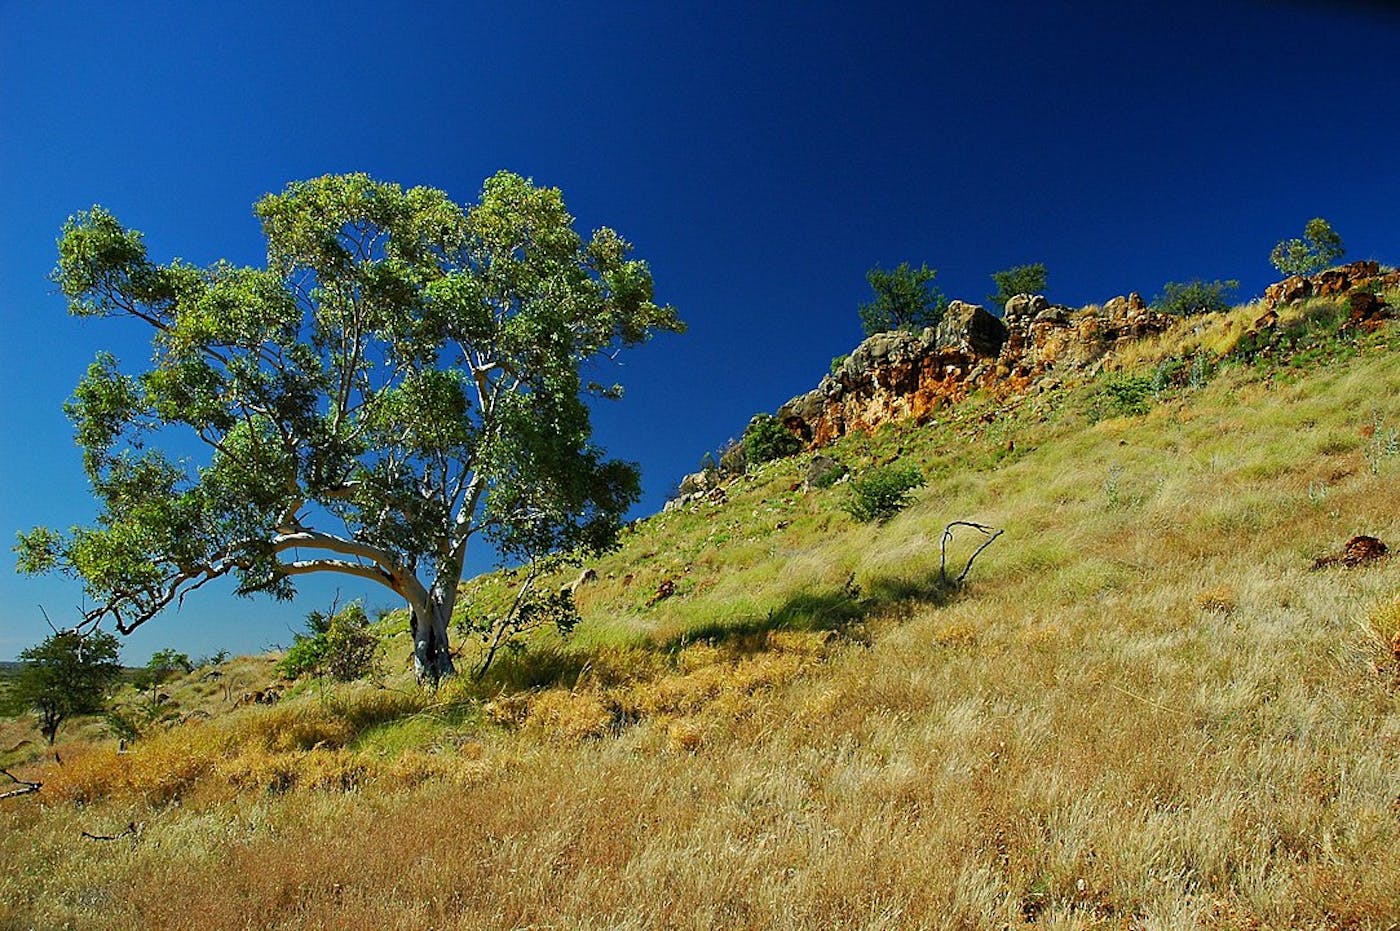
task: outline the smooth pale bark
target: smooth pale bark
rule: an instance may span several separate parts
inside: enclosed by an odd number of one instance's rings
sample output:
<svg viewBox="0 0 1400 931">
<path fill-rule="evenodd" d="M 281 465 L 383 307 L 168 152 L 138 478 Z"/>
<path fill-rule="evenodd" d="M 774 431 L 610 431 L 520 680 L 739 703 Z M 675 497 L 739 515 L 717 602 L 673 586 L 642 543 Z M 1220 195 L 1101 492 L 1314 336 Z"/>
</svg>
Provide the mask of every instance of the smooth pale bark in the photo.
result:
<svg viewBox="0 0 1400 931">
<path fill-rule="evenodd" d="M 444 677 L 454 675 L 455 670 L 450 651 L 448 628 L 453 606 L 433 598 L 425 609 L 413 608 L 411 626 L 414 649 L 414 666 L 418 679 L 436 684 Z"/>
</svg>

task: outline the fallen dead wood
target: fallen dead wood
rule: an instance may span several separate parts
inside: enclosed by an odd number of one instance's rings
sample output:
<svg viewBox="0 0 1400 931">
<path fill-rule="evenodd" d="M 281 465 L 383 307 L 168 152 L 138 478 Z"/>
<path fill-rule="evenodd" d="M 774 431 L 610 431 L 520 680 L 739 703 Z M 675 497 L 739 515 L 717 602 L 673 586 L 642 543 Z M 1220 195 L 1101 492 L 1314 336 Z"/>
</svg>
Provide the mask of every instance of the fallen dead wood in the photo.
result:
<svg viewBox="0 0 1400 931">
<path fill-rule="evenodd" d="M 86 831 L 81 832 L 82 838 L 98 841 L 113 841 L 122 839 L 128 837 L 136 837 L 139 831 L 138 825 L 134 822 L 130 822 L 124 831 L 111 835 L 103 835 L 93 834 Z"/>
<path fill-rule="evenodd" d="M 940 543 L 940 578 L 945 585 L 949 583 L 947 572 L 947 559 L 946 548 L 949 541 L 953 539 L 953 528 L 960 526 L 971 527 L 987 537 L 968 558 L 963 570 L 953 581 L 952 585 L 961 585 L 966 578 L 976 558 L 993 542 L 1004 533 L 1003 529 L 994 528 L 971 521 L 953 521 L 945 526 Z"/>
<path fill-rule="evenodd" d="M 42 785 L 42 782 L 29 781 L 20 779 L 5 769 L 0 769 L 0 773 L 11 780 L 20 787 L 0 793 L 0 800 L 38 792 Z"/>
</svg>

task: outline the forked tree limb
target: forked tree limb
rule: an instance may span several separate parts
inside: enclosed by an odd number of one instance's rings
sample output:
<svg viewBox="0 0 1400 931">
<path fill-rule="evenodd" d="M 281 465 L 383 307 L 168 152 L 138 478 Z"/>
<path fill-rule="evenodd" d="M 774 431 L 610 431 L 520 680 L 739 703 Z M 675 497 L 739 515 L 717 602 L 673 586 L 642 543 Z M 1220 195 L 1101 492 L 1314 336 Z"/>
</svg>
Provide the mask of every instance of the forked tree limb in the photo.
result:
<svg viewBox="0 0 1400 931">
<path fill-rule="evenodd" d="M 978 555 L 1000 536 L 1004 533 L 1003 529 L 994 528 L 971 521 L 953 521 L 945 526 L 940 543 L 940 577 L 944 584 L 948 583 L 946 564 L 946 545 L 953 537 L 953 528 L 960 526 L 970 527 L 982 533 L 987 538 L 969 557 L 962 571 L 953 582 L 955 586 L 963 583 Z"/>
<path fill-rule="evenodd" d="M 23 780 L 15 776 L 7 770 L 0 768 L 0 773 L 7 777 L 20 787 L 0 794 L 0 800 L 32 793 L 38 792 L 43 783 Z"/>
<path fill-rule="evenodd" d="M 113 835 L 99 835 L 83 831 L 81 832 L 81 836 L 86 839 L 98 841 L 112 841 L 121 839 L 127 837 L 136 837 L 139 832 L 138 825 L 134 822 L 130 822 L 125 830 Z"/>
</svg>

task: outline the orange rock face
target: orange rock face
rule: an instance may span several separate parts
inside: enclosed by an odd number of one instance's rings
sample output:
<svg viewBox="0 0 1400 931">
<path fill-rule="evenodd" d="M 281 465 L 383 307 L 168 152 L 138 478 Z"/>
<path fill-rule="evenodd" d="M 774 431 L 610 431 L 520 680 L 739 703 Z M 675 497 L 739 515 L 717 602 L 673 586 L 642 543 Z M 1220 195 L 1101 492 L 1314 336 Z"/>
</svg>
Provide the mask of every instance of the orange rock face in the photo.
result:
<svg viewBox="0 0 1400 931">
<path fill-rule="evenodd" d="M 1150 310 L 1138 294 L 1109 300 L 1103 307 L 1078 310 L 1049 304 L 1043 297 L 1024 295 L 1008 301 L 1005 317 L 997 318 L 978 306 L 954 301 L 940 327 L 917 334 L 898 332 L 875 334 L 860 345 L 835 374 L 826 377 L 817 388 L 786 403 L 777 416 L 811 448 L 823 447 L 853 430 L 870 431 L 887 422 L 910 420 L 920 423 L 933 419 L 941 408 L 964 400 L 973 390 L 986 389 L 1001 395 L 1020 394 L 1050 369 L 1082 368 L 1093 364 L 1121 343 L 1161 332 L 1173 319 Z"/>
<path fill-rule="evenodd" d="M 1024 394 L 1050 372 L 1090 369 L 1119 346 L 1163 332 L 1176 318 L 1153 311 L 1137 293 L 1081 309 L 1053 305 L 1040 295 L 1018 295 L 1009 300 L 1000 319 L 977 306 L 954 300 L 940 325 L 920 333 L 892 332 L 873 335 L 860 344 L 838 371 L 824 378 L 815 389 L 788 402 L 778 412 L 779 419 L 811 449 L 828 445 L 853 430 L 871 431 L 888 422 L 911 420 L 920 423 L 933 419 L 942 408 L 961 401 L 980 388 L 1002 397 Z M 1296 276 L 1269 287 L 1265 293 L 1266 310 L 1245 333 L 1245 340 L 1256 340 L 1277 322 L 1276 305 L 1315 296 L 1352 295 L 1350 327 L 1371 330 L 1391 317 L 1393 311 L 1370 291 L 1400 287 L 1400 271 L 1383 272 L 1376 262 L 1364 261 L 1328 270 L 1313 276 Z"/>
</svg>

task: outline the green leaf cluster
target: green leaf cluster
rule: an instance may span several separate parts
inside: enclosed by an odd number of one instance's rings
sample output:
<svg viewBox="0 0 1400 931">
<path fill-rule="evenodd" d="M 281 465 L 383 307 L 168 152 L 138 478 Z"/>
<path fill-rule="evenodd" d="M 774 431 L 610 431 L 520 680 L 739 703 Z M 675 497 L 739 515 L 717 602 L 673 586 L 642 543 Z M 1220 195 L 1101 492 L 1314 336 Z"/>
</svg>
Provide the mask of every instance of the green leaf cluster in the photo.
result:
<svg viewBox="0 0 1400 931">
<path fill-rule="evenodd" d="M 1281 240 L 1271 251 L 1270 260 L 1277 270 L 1286 276 L 1307 275 L 1326 268 L 1334 264 L 1344 255 L 1345 251 L 1341 238 L 1324 218 L 1316 217 L 1306 223 L 1303 237 Z"/>
<path fill-rule="evenodd" d="M 1200 279 L 1193 279 L 1187 282 L 1167 282 L 1163 287 L 1163 292 L 1155 298 L 1151 305 L 1154 310 L 1171 315 L 1183 316 L 1226 311 L 1230 309 L 1233 296 L 1240 286 L 1238 280 L 1218 280 L 1207 282 Z"/>
<path fill-rule="evenodd" d="M 919 331 L 927 327 L 937 326 L 947 308 L 947 299 L 932 283 L 938 273 L 924 264 L 915 270 L 906 262 L 889 271 L 876 267 L 867 272 L 867 280 L 874 294 L 873 300 L 859 307 L 859 314 L 866 336 L 893 330 Z"/>
<path fill-rule="evenodd" d="M 919 469 L 913 466 L 903 467 L 892 465 L 872 469 L 851 482 L 850 495 L 842 507 L 859 522 L 884 522 L 906 508 L 913 500 L 913 490 L 925 485 L 925 478 Z"/>
<path fill-rule="evenodd" d="M 104 707 L 108 691 L 120 675 L 119 644 L 115 636 L 100 629 L 84 634 L 72 631 L 56 632 L 37 645 L 20 652 L 22 668 L 14 684 L 9 700 L 17 706 L 33 710 L 39 716 L 41 732 L 49 744 L 53 744 L 60 724 L 72 716 L 100 712 Z"/>
<path fill-rule="evenodd" d="M 802 441 L 796 436 L 776 417 L 770 414 L 760 414 L 753 417 L 747 427 L 741 441 L 744 451 L 746 464 L 756 465 L 795 454 L 802 449 Z"/>
</svg>

